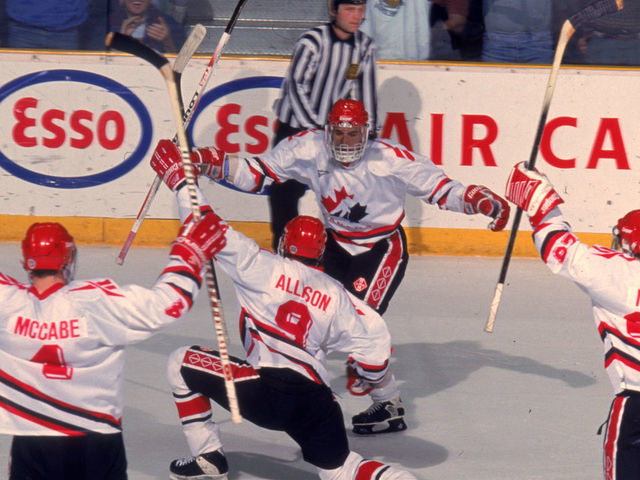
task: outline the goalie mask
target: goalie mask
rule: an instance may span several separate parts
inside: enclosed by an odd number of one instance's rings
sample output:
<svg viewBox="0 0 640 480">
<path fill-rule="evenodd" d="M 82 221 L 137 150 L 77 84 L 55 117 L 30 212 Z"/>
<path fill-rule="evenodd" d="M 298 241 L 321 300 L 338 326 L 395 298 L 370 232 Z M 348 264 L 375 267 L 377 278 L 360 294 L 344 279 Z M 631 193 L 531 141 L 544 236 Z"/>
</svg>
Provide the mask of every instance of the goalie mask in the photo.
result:
<svg viewBox="0 0 640 480">
<path fill-rule="evenodd" d="M 71 281 L 75 273 L 76 248 L 73 238 L 60 223 L 34 223 L 29 228 L 22 242 L 23 266 L 28 272 L 41 270 L 56 271 L 61 271 L 66 282 Z"/>
<path fill-rule="evenodd" d="M 296 217 L 288 222 L 285 227 L 278 245 L 278 253 L 284 257 L 295 257 L 312 261 L 306 263 L 319 264 L 324 251 L 327 235 L 322 222 L 318 219 L 314 217 L 302 215 Z"/>
<path fill-rule="evenodd" d="M 336 102 L 329 114 L 327 126 L 325 128 L 326 141 L 332 155 L 335 160 L 347 166 L 358 160 L 363 156 L 367 143 L 369 127 L 368 126 L 368 114 L 362 102 L 358 100 L 342 99 Z"/>
<path fill-rule="evenodd" d="M 612 249 L 620 251 L 626 255 L 640 259 L 640 210 L 633 210 L 617 221 L 617 225 L 613 227 Z"/>
</svg>

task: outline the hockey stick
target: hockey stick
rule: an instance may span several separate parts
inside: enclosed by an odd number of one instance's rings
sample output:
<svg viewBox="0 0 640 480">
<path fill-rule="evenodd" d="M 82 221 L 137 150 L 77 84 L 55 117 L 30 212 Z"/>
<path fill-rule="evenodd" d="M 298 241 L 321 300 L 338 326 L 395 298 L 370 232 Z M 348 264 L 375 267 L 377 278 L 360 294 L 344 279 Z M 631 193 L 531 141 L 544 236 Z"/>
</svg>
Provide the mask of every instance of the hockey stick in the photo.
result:
<svg viewBox="0 0 640 480">
<path fill-rule="evenodd" d="M 156 67 L 163 76 L 169 93 L 174 121 L 178 127 L 183 126 L 182 115 L 182 102 L 180 98 L 173 71 L 165 57 L 132 37 L 115 32 L 110 32 L 106 37 L 106 46 L 131 54 L 147 61 Z M 185 172 L 185 177 L 189 193 L 193 216 L 195 220 L 200 220 L 199 204 L 195 187 L 195 176 L 190 157 L 189 145 L 184 128 L 177 128 L 178 141 Z"/>
<path fill-rule="evenodd" d="M 169 67 L 168 60 L 154 50 L 131 37 L 117 33 L 112 32 L 107 35 L 106 45 L 146 60 L 157 68 L 162 75 L 169 91 L 173 115 L 177 129 L 178 143 L 180 148 L 186 182 L 189 189 L 189 194 L 193 217 L 197 221 L 201 216 L 196 189 L 196 182 L 193 165 L 190 158 L 191 147 L 188 140 L 185 129 L 182 106 L 172 69 Z M 226 326 L 222 317 L 213 261 L 207 264 L 206 277 L 214 319 L 216 333 L 225 380 L 225 384 L 232 422 L 239 423 L 241 419 L 232 371 L 227 349 L 227 343 Z"/>
<path fill-rule="evenodd" d="M 193 28 L 185 42 L 177 55 L 173 65 L 174 76 L 178 90 L 180 99 L 182 99 L 181 88 L 181 76 L 189 61 L 199 47 L 206 35 L 207 29 L 202 25 L 197 23 Z M 136 222 L 130 231 L 116 260 L 117 264 L 122 265 L 125 257 L 130 248 L 141 223 L 136 220 Z M 161 183 L 160 178 L 156 177 L 146 197 L 155 196 Z M 140 211 L 137 218 L 140 219 L 142 211 Z"/>
<path fill-rule="evenodd" d="M 575 31 L 585 24 L 602 16 L 613 13 L 623 8 L 623 0 L 597 0 L 572 16 L 563 23 L 556 48 L 543 102 L 535 138 L 526 168 L 530 170 L 534 168 L 550 105 L 560 65 L 568 43 Z M 489 315 L 484 328 L 485 332 L 489 333 L 493 331 L 494 324 L 501 298 L 509 264 L 523 211 L 519 207 L 515 214 L 498 281 L 490 307 Z"/>
<path fill-rule="evenodd" d="M 185 111 L 183 119 L 185 127 L 190 123 L 192 116 L 208 83 L 214 67 L 229 39 L 232 31 L 247 0 L 239 0 L 230 19 L 206 68 L 196 90 L 193 95 Z M 142 204 L 136 219 L 129 233 L 126 241 L 118 257 L 117 263 L 122 264 L 127 253 L 139 229 L 162 182 L 160 177 L 156 176 Z M 176 143 L 176 137 L 174 137 L 174 143 Z"/>
</svg>

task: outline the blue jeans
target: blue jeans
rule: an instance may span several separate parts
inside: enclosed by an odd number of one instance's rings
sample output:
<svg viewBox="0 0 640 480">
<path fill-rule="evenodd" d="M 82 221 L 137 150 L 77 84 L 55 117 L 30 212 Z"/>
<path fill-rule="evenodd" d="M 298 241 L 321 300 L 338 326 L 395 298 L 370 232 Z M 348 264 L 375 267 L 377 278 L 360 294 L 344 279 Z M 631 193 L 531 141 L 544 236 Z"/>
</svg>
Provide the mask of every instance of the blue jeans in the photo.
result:
<svg viewBox="0 0 640 480">
<path fill-rule="evenodd" d="M 31 26 L 12 21 L 8 21 L 8 33 L 7 40 L 9 48 L 37 48 L 48 49 L 75 50 L 79 49 L 79 43 L 80 37 L 79 32 L 79 28 L 73 28 L 61 31 L 49 31 L 39 27 Z"/>
<path fill-rule="evenodd" d="M 485 32 L 483 43 L 482 60 L 486 62 L 511 63 L 537 63 L 548 64 L 552 63 L 554 53 L 553 40 L 551 32 L 541 32 L 529 33 L 525 32 L 517 33 L 507 33 Z"/>
<path fill-rule="evenodd" d="M 588 64 L 619 65 L 640 65 L 640 57 L 637 52 L 640 52 L 640 38 L 636 37 L 620 38 L 616 38 L 594 35 L 588 40 L 586 53 L 584 55 L 584 62 Z"/>
</svg>

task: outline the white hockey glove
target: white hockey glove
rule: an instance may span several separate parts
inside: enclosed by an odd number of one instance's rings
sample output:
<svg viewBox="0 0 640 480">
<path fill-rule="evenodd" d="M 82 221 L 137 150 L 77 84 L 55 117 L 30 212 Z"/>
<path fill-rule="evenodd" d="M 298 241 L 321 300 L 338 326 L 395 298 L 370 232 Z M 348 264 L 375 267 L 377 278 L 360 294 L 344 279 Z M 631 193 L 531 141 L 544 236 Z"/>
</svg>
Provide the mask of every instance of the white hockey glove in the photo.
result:
<svg viewBox="0 0 640 480">
<path fill-rule="evenodd" d="M 534 229 L 540 224 L 545 216 L 558 205 L 564 202 L 555 190 L 547 177 L 536 170 L 528 170 L 525 165 L 525 162 L 519 162 L 513 169 L 507 181 L 506 190 L 506 198 L 527 213 L 531 224 Z"/>
</svg>

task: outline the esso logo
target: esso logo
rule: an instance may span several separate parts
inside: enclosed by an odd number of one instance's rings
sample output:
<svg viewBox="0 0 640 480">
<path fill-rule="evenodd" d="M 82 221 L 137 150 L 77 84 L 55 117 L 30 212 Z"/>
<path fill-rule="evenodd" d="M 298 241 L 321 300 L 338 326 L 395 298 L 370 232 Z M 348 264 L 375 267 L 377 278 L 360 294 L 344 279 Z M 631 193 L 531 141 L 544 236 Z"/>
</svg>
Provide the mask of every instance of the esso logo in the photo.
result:
<svg viewBox="0 0 640 480">
<path fill-rule="evenodd" d="M 0 116 L 5 122 L 5 128 L 0 131 L 0 167 L 24 181 L 53 188 L 85 188 L 107 183 L 126 174 L 141 162 L 150 146 L 153 132 L 151 118 L 145 106 L 131 90 L 114 80 L 90 72 L 74 70 L 49 70 L 27 74 L 8 83 L 0 89 Z"/>
<path fill-rule="evenodd" d="M 277 121 L 272 104 L 276 100 L 283 81 L 283 77 L 261 76 L 259 77 L 248 77 L 231 81 L 212 89 L 205 94 L 198 105 L 188 129 L 189 135 L 195 146 L 213 145 L 230 154 L 260 155 L 269 149 Z"/>
</svg>

